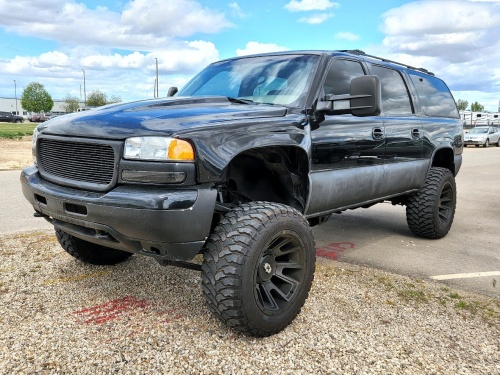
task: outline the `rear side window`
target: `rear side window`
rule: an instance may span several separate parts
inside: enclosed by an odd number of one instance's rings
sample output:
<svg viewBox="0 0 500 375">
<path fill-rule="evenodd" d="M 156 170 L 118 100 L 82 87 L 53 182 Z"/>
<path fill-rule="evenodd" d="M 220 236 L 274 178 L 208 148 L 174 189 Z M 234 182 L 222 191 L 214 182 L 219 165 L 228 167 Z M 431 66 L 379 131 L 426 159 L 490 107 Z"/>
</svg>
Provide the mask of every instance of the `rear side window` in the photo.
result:
<svg viewBox="0 0 500 375">
<path fill-rule="evenodd" d="M 373 73 L 380 78 L 382 93 L 382 103 L 383 113 L 386 115 L 413 115 L 413 109 L 406 84 L 399 72 L 393 69 L 375 65 L 372 66 Z"/>
<path fill-rule="evenodd" d="M 455 101 L 451 93 L 445 83 L 436 77 L 426 75 L 415 72 L 409 72 L 412 82 L 415 86 L 424 112 L 427 116 L 436 117 L 460 118 Z"/>
</svg>

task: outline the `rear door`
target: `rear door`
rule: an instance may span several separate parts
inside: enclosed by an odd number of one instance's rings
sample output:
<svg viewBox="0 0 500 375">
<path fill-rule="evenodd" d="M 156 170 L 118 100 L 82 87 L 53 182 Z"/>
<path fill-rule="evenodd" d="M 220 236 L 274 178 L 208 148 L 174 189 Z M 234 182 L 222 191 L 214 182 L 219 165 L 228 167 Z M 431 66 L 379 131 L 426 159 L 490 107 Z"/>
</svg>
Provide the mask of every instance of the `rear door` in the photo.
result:
<svg viewBox="0 0 500 375">
<path fill-rule="evenodd" d="M 387 66 L 372 64 L 371 71 L 380 78 L 382 91 L 382 116 L 385 132 L 385 155 L 384 182 L 383 187 L 384 195 L 388 196 L 419 188 L 426 175 L 428 167 L 428 160 L 423 160 L 423 139 L 421 118 L 417 116 L 414 103 L 404 74 L 400 71 Z"/>
</svg>

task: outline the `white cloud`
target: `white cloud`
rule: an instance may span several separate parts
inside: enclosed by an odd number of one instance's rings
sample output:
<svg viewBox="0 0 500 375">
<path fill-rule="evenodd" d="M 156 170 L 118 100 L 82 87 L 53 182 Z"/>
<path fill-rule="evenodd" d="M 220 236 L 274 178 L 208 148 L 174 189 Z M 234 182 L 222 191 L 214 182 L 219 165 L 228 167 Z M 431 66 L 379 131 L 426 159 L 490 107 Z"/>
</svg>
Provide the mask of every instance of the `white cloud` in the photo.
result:
<svg viewBox="0 0 500 375">
<path fill-rule="evenodd" d="M 117 95 L 125 100 L 152 97 L 157 57 L 160 77 L 160 95 L 166 95 L 167 87 L 174 86 L 182 87 L 191 76 L 210 63 L 219 59 L 219 54 L 213 43 L 205 41 L 192 41 L 190 42 L 180 42 L 155 51 L 145 52 L 136 51 L 124 54 L 120 54 L 98 49 L 87 49 L 83 51 L 76 48 L 65 53 L 58 51 L 52 51 L 33 57 L 18 56 L 13 59 L 0 59 L 0 72 L 15 76 L 20 89 L 33 81 L 41 82 L 56 100 L 62 98 L 69 93 L 79 97 L 79 89 L 83 82 L 83 68 L 86 74 L 87 93 L 97 88 L 111 95 Z"/>
<path fill-rule="evenodd" d="M 242 18 L 246 18 L 247 16 L 243 11 L 237 2 L 233 2 L 228 4 L 229 8 L 231 9 L 232 13 L 235 17 Z"/>
<path fill-rule="evenodd" d="M 35 37 L 53 41 L 59 45 L 58 49 L 35 56 L 17 56 L 13 58 L 0 58 L 0 73 L 14 77 L 20 88 L 33 81 L 42 82 L 55 99 L 62 98 L 68 93 L 79 96 L 83 79 L 82 68 L 86 74 L 87 93 L 98 88 L 112 95 L 120 95 L 125 101 L 152 96 L 155 73 L 155 58 L 158 59 L 160 78 L 160 94 L 165 93 L 170 85 L 182 86 L 192 75 L 210 63 L 219 59 L 219 52 L 212 42 L 200 40 L 182 40 L 198 33 L 215 33 L 232 26 L 223 13 L 204 7 L 196 0 L 128 0 L 119 12 L 102 6 L 92 9 L 77 0 L 19 0 L 14 2 L 0 1 L 0 17 L 3 29 L 13 34 Z M 8 87 L 7 83 L 0 82 L 0 88 Z"/>
<path fill-rule="evenodd" d="M 484 92 L 492 94 L 487 103 L 497 102 L 500 89 L 500 37 L 500 1 L 436 0 L 426 0 L 422 1 L 412 1 L 382 14 L 383 22 L 381 29 L 386 35 L 382 43 L 388 58 L 415 66 L 421 66 L 434 72 L 449 84 L 456 97 L 460 99 L 460 93 Z M 489 110 L 497 110 L 491 106 Z"/>
<path fill-rule="evenodd" d="M 335 15 L 328 13 L 321 13 L 319 14 L 315 14 L 307 17 L 303 17 L 298 20 L 298 22 L 310 24 L 320 24 L 324 22 Z"/>
<path fill-rule="evenodd" d="M 279 46 L 275 44 L 270 43 L 270 44 L 261 43 L 253 41 L 251 41 L 246 44 L 246 49 L 237 49 L 236 52 L 237 56 L 241 56 L 255 54 L 271 52 L 287 51 L 288 49 L 287 47 Z"/>
<path fill-rule="evenodd" d="M 285 8 L 292 12 L 307 11 L 322 11 L 331 8 L 338 8 L 339 4 L 335 2 L 328 0 L 292 0 L 287 4 L 286 3 Z"/>
<path fill-rule="evenodd" d="M 0 3 L 0 18 L 6 30 L 22 35 L 42 38 L 72 45 L 95 45 L 134 50 L 148 50 L 152 48 L 159 48 L 176 39 L 193 35 L 197 33 L 215 33 L 232 26 L 224 14 L 204 7 L 198 2 L 194 0 L 137 0 L 127 2 L 122 13 L 112 11 L 105 7 L 90 9 L 85 5 L 74 0 L 47 0 L 7 2 L 3 0 Z"/>
<path fill-rule="evenodd" d="M 360 36 L 350 32 L 337 32 L 339 33 L 335 34 L 335 38 L 338 39 L 350 41 L 356 41 L 360 39 Z"/>
</svg>

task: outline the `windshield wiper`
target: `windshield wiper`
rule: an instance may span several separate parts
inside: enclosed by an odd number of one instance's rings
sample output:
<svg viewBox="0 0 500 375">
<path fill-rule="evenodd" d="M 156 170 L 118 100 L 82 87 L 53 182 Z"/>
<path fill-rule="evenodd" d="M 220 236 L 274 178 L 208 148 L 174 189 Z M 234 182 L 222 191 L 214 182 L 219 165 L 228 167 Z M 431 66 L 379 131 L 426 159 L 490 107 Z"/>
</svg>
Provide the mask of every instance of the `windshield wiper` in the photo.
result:
<svg viewBox="0 0 500 375">
<path fill-rule="evenodd" d="M 232 97 L 227 97 L 228 100 L 233 103 L 246 104 L 253 104 L 255 103 L 251 100 L 247 99 L 236 98 Z"/>
</svg>

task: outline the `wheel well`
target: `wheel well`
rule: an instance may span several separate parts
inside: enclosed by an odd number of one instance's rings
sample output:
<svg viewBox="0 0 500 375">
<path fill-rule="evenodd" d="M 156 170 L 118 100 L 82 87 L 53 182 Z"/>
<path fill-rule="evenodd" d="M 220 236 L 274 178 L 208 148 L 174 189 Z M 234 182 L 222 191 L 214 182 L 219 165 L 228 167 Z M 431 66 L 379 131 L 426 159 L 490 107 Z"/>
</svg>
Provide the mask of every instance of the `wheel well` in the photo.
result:
<svg viewBox="0 0 500 375">
<path fill-rule="evenodd" d="M 437 150 L 433 158 L 432 165 L 432 167 L 440 167 L 449 169 L 455 176 L 455 171 L 454 154 L 452 150 L 446 148 L 444 149 Z"/>
<path fill-rule="evenodd" d="M 308 159 L 305 151 L 297 147 L 269 147 L 249 150 L 238 155 L 230 162 L 225 171 L 225 182 L 220 188 L 223 198 L 223 203 L 236 204 L 252 201 L 266 201 L 285 204 L 304 212 L 308 190 Z"/>
</svg>

